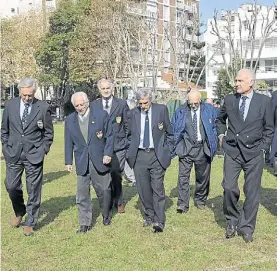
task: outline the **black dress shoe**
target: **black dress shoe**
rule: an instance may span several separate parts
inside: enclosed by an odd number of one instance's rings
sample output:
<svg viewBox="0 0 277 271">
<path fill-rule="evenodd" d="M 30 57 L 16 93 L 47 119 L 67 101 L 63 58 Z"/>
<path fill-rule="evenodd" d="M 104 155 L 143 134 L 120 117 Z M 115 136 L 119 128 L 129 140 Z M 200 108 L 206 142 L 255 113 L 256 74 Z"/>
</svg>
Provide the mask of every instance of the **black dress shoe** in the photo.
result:
<svg viewBox="0 0 277 271">
<path fill-rule="evenodd" d="M 87 232 L 89 227 L 92 227 L 90 226 L 81 225 L 80 228 L 75 232 L 78 233 L 83 233 L 83 234 Z"/>
<path fill-rule="evenodd" d="M 243 240 L 247 243 L 253 242 L 253 235 L 251 234 L 244 233 L 242 232 L 237 233 L 241 236 L 242 236 Z"/>
<path fill-rule="evenodd" d="M 144 219 L 143 226 L 143 227 L 147 227 L 152 225 L 153 223 L 153 221 L 148 219 L 146 219 L 145 221 Z"/>
<path fill-rule="evenodd" d="M 181 206 L 177 206 L 177 213 L 182 214 L 183 213 L 187 213 L 188 212 L 188 208 Z"/>
<path fill-rule="evenodd" d="M 160 223 L 156 223 L 158 222 L 154 223 L 153 227 L 154 231 L 154 233 L 163 232 L 163 228 L 164 228 L 162 224 Z"/>
<path fill-rule="evenodd" d="M 112 221 L 113 220 L 109 217 L 107 217 L 105 218 L 104 216 L 103 221 L 104 226 L 106 226 L 111 225 Z"/>
<path fill-rule="evenodd" d="M 226 232 L 226 239 L 231 239 L 229 238 L 235 237 L 235 236 L 237 232 L 237 226 L 233 225 L 227 225 Z"/>
</svg>

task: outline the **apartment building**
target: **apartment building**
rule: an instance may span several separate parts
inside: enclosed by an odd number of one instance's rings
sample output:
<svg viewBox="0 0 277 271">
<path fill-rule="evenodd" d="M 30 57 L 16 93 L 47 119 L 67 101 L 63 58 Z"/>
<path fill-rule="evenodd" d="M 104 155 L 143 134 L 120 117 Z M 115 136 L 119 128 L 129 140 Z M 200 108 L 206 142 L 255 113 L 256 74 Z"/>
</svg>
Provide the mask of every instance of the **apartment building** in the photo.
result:
<svg viewBox="0 0 277 271">
<path fill-rule="evenodd" d="M 180 79 L 184 73 L 185 64 L 181 62 L 175 63 L 179 60 L 176 52 L 181 45 L 178 36 L 178 28 L 185 22 L 187 29 L 187 33 L 186 37 L 188 44 L 192 38 L 197 39 L 188 32 L 193 23 L 195 18 L 199 19 L 199 0 L 147 0 L 145 1 L 141 1 L 137 3 L 128 4 L 129 11 L 139 15 L 144 16 L 153 22 L 155 22 L 154 30 L 157 37 L 156 47 L 157 55 L 160 55 L 157 85 L 162 88 L 169 88 L 173 83 L 176 77 L 174 73 L 178 72 Z M 152 62 L 151 56 L 149 56 L 149 62 Z M 150 70 L 147 74 L 151 75 Z M 152 81 L 150 77 L 148 81 Z M 181 54 L 184 54 L 183 49 Z M 179 67 L 176 69 L 176 64 Z"/>
<path fill-rule="evenodd" d="M 246 61 L 246 66 L 250 66 L 251 60 L 255 65 L 257 62 L 256 78 L 257 82 L 264 81 L 268 86 L 270 91 L 277 90 L 277 21 L 274 21 L 275 17 L 275 7 L 259 6 L 256 7 L 250 4 L 243 4 L 239 9 L 228 12 L 224 10 L 221 12 L 221 16 L 217 22 L 218 26 L 223 38 L 226 38 L 220 42 L 224 49 L 223 51 L 227 62 L 230 63 L 231 59 L 230 52 L 231 52 L 230 43 L 226 41 L 227 39 L 227 34 L 225 30 L 227 26 L 227 16 L 229 16 L 229 20 L 232 40 L 236 51 L 238 52 L 243 52 L 241 58 Z M 220 69 L 225 67 L 221 51 L 218 48 L 219 40 L 212 32 L 211 22 L 214 20 L 209 18 L 207 30 L 205 35 L 206 49 L 205 48 L 206 62 L 212 57 L 212 61 L 209 62 L 206 68 L 206 88 L 208 97 L 214 97 L 213 89 L 217 80 L 217 74 Z M 256 30 L 253 38 L 249 39 L 249 24 L 251 23 L 251 18 L 254 12 L 257 12 Z M 266 32 L 271 22 L 273 22 L 271 29 L 270 34 L 265 38 Z M 252 23 L 250 27 L 254 27 Z"/>
<path fill-rule="evenodd" d="M 56 0 L 1 0 L 0 3 L 0 18 L 7 18 L 27 12 L 32 9 L 41 9 L 44 2 L 48 11 L 56 8 Z"/>
</svg>

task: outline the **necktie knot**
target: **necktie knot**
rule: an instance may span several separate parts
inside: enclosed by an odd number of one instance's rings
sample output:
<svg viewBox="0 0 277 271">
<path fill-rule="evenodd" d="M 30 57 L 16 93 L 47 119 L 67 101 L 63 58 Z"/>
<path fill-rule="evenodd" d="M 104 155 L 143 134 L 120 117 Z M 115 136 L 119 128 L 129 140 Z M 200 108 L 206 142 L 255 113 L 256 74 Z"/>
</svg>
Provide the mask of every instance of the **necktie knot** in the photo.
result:
<svg viewBox="0 0 277 271">
<path fill-rule="evenodd" d="M 245 100 L 249 97 L 245 96 L 241 96 L 241 98 L 243 101 L 247 101 Z"/>
<path fill-rule="evenodd" d="M 29 108 L 30 104 L 28 103 L 26 103 L 24 104 L 25 108 Z"/>
</svg>

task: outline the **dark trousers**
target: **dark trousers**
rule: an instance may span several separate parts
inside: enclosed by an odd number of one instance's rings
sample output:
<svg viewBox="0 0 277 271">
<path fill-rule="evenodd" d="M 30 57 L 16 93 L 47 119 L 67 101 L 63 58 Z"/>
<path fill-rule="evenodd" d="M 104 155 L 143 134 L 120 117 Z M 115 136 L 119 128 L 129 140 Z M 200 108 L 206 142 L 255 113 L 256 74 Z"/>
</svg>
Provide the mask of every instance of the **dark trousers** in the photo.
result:
<svg viewBox="0 0 277 271">
<path fill-rule="evenodd" d="M 92 207 L 90 189 L 90 184 L 92 184 L 98 198 L 100 205 L 102 209 L 102 216 L 106 218 L 107 217 L 111 217 L 111 210 L 112 206 L 111 197 L 111 180 L 110 173 L 101 173 L 96 170 L 93 164 L 90 159 L 89 164 L 89 168 L 87 174 L 83 176 L 77 176 L 77 184 L 76 203 L 78 207 L 79 213 L 79 221 L 80 225 L 90 226 L 92 222 Z"/>
<path fill-rule="evenodd" d="M 160 223 L 164 226 L 165 222 L 165 197 L 164 180 L 165 170 L 160 164 L 157 158 L 154 150 L 147 152 L 143 150 L 138 150 L 134 171 L 137 185 L 137 190 L 142 203 L 145 215 L 145 219 Z"/>
<path fill-rule="evenodd" d="M 16 216 L 24 216 L 27 212 L 27 217 L 25 221 L 25 225 L 34 227 L 37 223 L 38 220 L 41 201 L 41 194 L 43 174 L 43 162 L 36 164 L 32 164 L 27 160 L 24 152 L 22 152 L 19 160 L 15 164 L 7 163 L 6 167 L 6 171 L 5 186 L 11 200 L 14 212 Z M 28 196 L 27 204 L 25 207 L 22 188 L 22 176 L 24 169 L 26 174 L 26 185 Z"/>
<path fill-rule="evenodd" d="M 122 150 L 113 154 L 112 160 L 111 163 L 111 167 L 112 187 L 112 196 L 114 203 L 115 206 L 124 204 L 123 203 L 123 197 L 122 180 L 122 176 L 125 164 L 125 162 L 126 150 Z"/>
<path fill-rule="evenodd" d="M 205 205 L 208 196 L 210 184 L 211 159 L 204 153 L 204 148 L 202 143 L 193 147 L 189 153 L 183 158 L 179 158 L 179 165 L 178 188 L 178 197 L 177 206 L 181 206 L 185 209 L 189 209 L 190 189 L 189 183 L 190 181 L 190 172 L 194 163 L 195 169 L 195 188 L 194 201 L 196 205 Z"/>
<path fill-rule="evenodd" d="M 240 154 L 235 160 L 227 154 L 225 154 L 224 163 L 224 176 L 222 184 L 224 189 L 223 212 L 229 225 L 237 225 L 239 230 L 243 233 L 251 234 L 254 232 L 259 204 L 261 187 L 261 180 L 264 164 L 264 155 L 262 151 L 260 155 L 246 162 Z M 239 210 L 237 205 L 240 195 L 240 191 L 238 185 L 238 178 L 241 171 L 243 169 L 245 179 L 243 189 L 245 196 L 245 200 L 241 211 Z"/>
</svg>

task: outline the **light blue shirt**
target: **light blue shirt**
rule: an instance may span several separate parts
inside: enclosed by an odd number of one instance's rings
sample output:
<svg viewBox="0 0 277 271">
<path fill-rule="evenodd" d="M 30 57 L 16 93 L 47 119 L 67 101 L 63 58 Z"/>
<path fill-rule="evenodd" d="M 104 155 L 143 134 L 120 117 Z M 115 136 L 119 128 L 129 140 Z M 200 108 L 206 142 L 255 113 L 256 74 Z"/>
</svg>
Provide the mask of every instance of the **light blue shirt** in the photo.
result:
<svg viewBox="0 0 277 271">
<path fill-rule="evenodd" d="M 20 119 L 22 119 L 24 110 L 25 108 L 25 104 L 21 98 L 20 103 Z M 28 110 L 28 116 L 30 114 L 32 106 L 32 102 L 31 102 L 29 107 Z"/>
<path fill-rule="evenodd" d="M 252 99 L 254 93 L 253 90 L 248 94 L 246 95 L 241 95 L 241 97 L 243 96 L 249 97 L 245 100 L 245 104 L 244 117 L 244 121 L 246 118 L 249 110 L 250 104 L 250 103 Z M 241 105 L 243 100 L 244 99 L 240 98 L 239 105 L 239 109 Z"/>
<path fill-rule="evenodd" d="M 143 148 L 143 141 L 144 137 L 145 123 L 146 114 L 142 109 L 141 111 L 141 126 L 140 141 L 139 148 Z M 149 124 L 149 131 L 150 143 L 149 148 L 154 148 L 153 138 L 152 133 L 152 109 L 151 106 L 148 112 Z"/>
</svg>

